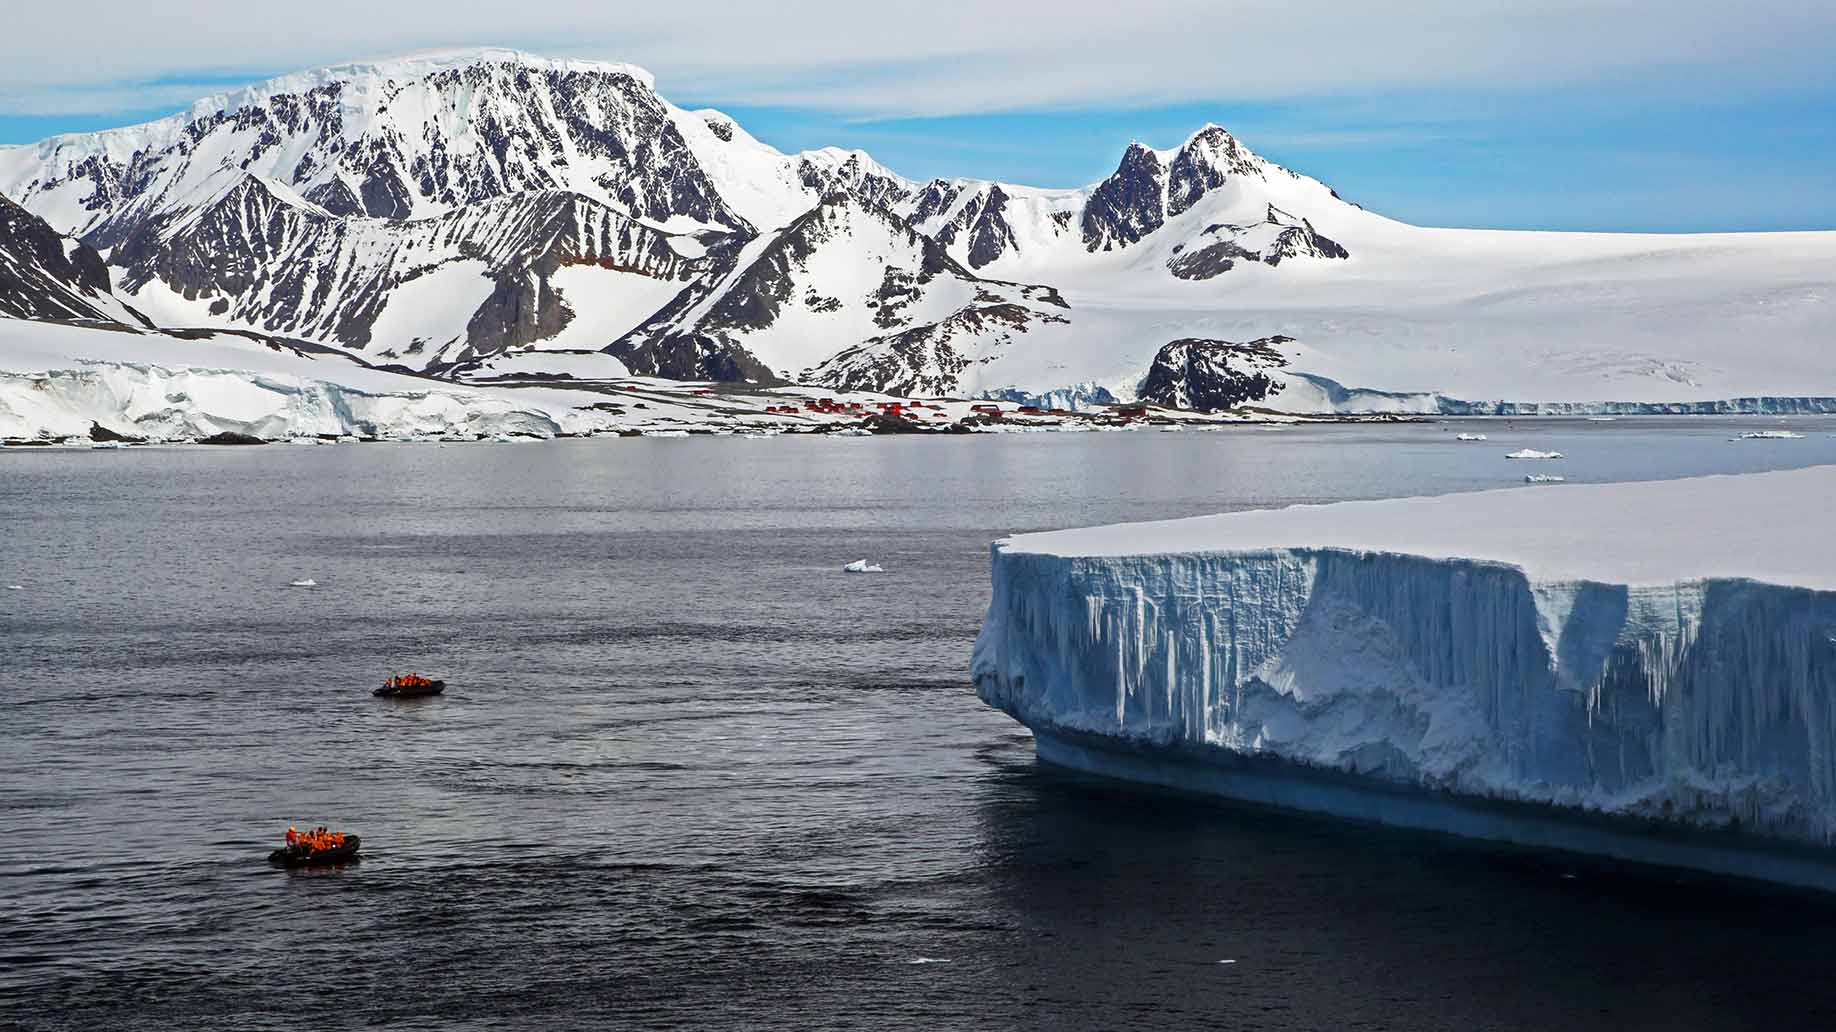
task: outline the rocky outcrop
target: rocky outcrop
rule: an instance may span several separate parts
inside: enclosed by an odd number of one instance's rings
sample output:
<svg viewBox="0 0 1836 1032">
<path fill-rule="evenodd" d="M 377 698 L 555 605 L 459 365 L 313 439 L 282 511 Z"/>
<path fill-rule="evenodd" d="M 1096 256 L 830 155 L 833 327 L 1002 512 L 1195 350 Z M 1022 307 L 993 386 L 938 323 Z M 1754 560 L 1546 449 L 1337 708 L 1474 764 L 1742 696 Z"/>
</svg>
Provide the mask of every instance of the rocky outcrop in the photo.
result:
<svg viewBox="0 0 1836 1032">
<path fill-rule="evenodd" d="M 0 315 L 33 319 L 67 319 L 115 322 L 131 316 L 112 296 L 109 272 L 101 256 L 92 248 L 61 234 L 37 216 L 0 196 Z"/>
<path fill-rule="evenodd" d="M 1264 222 L 1248 225 L 1213 224 L 1202 231 L 1193 245 L 1176 245 L 1167 263 L 1168 270 L 1178 278 L 1190 280 L 1209 279 L 1228 271 L 1241 262 L 1261 263 L 1273 267 L 1293 258 L 1346 259 L 1350 253 L 1338 243 L 1318 233 L 1306 219 L 1299 219 L 1270 205 Z"/>
<path fill-rule="evenodd" d="M 663 333 L 636 340 L 629 338 L 606 350 L 622 361 L 632 374 L 695 381 L 751 381 L 765 383 L 778 380 L 774 373 L 741 345 L 731 340 L 700 333 Z"/>
<path fill-rule="evenodd" d="M 806 155 L 797 164 L 797 177 L 801 184 L 823 198 L 844 194 L 871 208 L 893 211 L 911 196 L 910 185 L 860 151 L 840 152 L 831 149 Z"/>
<path fill-rule="evenodd" d="M 1018 247 L 1014 231 L 1005 214 L 1010 197 L 999 184 L 992 184 L 963 206 L 957 216 L 935 233 L 936 240 L 947 247 L 955 243 L 960 237 L 966 244 L 964 253 L 969 267 L 979 269 L 997 260 Z"/>
<path fill-rule="evenodd" d="M 1137 242 L 1160 227 L 1165 222 L 1167 174 L 1158 153 L 1137 142 L 1130 144 L 1115 172 L 1093 190 L 1082 211 L 1081 224 L 1085 248 L 1090 251 L 1109 250 Z"/>
<path fill-rule="evenodd" d="M 1139 400 L 1167 407 L 1212 412 L 1260 402 L 1281 391 L 1284 385 L 1270 376 L 1269 371 L 1284 368 L 1287 361 L 1276 346 L 1292 339 L 1278 335 L 1241 343 L 1199 338 L 1186 338 L 1169 342 L 1158 351 L 1138 390 Z"/>
<path fill-rule="evenodd" d="M 1176 154 L 1169 166 L 1167 186 L 1167 212 L 1169 216 L 1184 213 L 1208 192 L 1224 185 L 1233 177 L 1262 177 L 1260 160 L 1242 147 L 1230 133 L 1217 125 L 1208 125 L 1190 139 Z"/>
<path fill-rule="evenodd" d="M 871 390 L 906 396 L 946 396 L 960 393 L 960 374 L 974 361 L 1004 346 L 1036 325 L 1068 322 L 1068 318 L 1013 302 L 968 305 L 943 319 L 865 341 L 834 356 L 810 372 L 810 381 L 838 390 Z"/>
</svg>

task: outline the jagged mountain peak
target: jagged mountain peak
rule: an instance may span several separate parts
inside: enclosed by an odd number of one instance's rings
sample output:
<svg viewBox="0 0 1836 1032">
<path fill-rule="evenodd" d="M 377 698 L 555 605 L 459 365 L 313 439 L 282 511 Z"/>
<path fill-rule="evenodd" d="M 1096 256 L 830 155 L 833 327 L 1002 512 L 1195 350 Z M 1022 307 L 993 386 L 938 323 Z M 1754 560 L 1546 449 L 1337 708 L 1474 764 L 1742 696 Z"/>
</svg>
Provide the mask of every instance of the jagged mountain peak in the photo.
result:
<svg viewBox="0 0 1836 1032">
<path fill-rule="evenodd" d="M 1125 150 L 1115 172 L 1091 189 L 1082 217 L 1082 229 L 1085 246 L 1088 251 L 1109 250 L 1135 243 L 1161 226 L 1165 222 L 1167 202 L 1167 168 L 1159 152 L 1138 141 L 1132 141 Z"/>
<path fill-rule="evenodd" d="M 217 112 L 232 113 L 244 107 L 263 105 L 278 96 L 305 94 L 335 84 L 343 85 L 347 113 L 364 112 L 363 104 L 383 105 L 405 85 L 457 70 L 510 67 L 578 75 L 616 76 L 630 79 L 654 91 L 655 76 L 638 66 L 618 62 L 546 57 L 508 47 L 482 46 L 425 51 L 345 62 L 329 66 L 284 74 L 256 84 L 204 98 L 193 104 L 189 113 L 191 120 Z"/>
<path fill-rule="evenodd" d="M 1340 206 L 1317 183 L 1283 176 L 1213 122 L 1166 150 L 1130 140 L 1109 177 L 1087 188 L 1042 189 L 974 178 L 907 179 L 859 149 L 830 147 L 786 153 L 754 137 L 726 112 L 671 105 L 644 70 L 620 63 L 545 58 L 512 49 L 487 47 L 359 61 L 284 76 L 202 100 L 184 113 L 146 125 L 0 150 L 0 191 L 107 256 L 124 298 L 167 325 L 217 325 L 291 334 L 441 374 L 513 349 L 613 347 L 634 373 L 707 377 L 797 376 L 820 368 L 838 384 L 897 375 L 939 392 L 1013 345 L 1062 337 L 1075 318 L 1057 287 L 1195 290 L 1232 267 L 1258 266 L 1231 281 L 1261 281 L 1287 259 L 1345 257 Z"/>
<path fill-rule="evenodd" d="M 344 213 L 395 219 L 431 217 L 470 203 L 528 190 L 569 188 L 667 228 L 714 228 L 750 232 L 753 226 L 726 203 L 676 123 L 677 110 L 655 94 L 650 75 L 629 65 L 538 58 L 516 51 L 489 48 L 348 64 L 285 76 L 200 101 L 186 113 L 145 125 L 84 136 L 59 137 L 28 148 L 0 149 L 0 187 L 69 233 L 121 236 L 121 221 L 135 222 L 182 198 L 226 166 L 251 171 Z"/>
</svg>

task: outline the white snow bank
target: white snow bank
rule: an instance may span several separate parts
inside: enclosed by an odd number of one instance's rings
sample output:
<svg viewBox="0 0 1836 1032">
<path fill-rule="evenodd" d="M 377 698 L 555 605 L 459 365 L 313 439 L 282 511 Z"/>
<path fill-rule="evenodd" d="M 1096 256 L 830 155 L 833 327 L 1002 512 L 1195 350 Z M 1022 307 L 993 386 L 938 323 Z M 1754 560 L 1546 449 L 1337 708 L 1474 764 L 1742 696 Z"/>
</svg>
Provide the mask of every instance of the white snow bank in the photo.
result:
<svg viewBox="0 0 1836 1032">
<path fill-rule="evenodd" d="M 1491 819 L 1422 815 L 1423 801 L 1472 798 L 1558 815 L 1584 811 L 1609 817 L 1610 828 L 1740 829 L 1744 839 L 1826 846 L 1836 841 L 1836 539 L 1826 531 L 1836 466 L 1787 472 L 1622 485 L 1580 485 L 1275 510 L 1013 537 L 993 547 L 993 598 L 971 663 L 980 696 L 1034 730 L 1042 757 L 1115 775 L 1487 837 L 1555 844 L 1540 832 L 1529 840 Z M 1408 806 L 1347 801 L 1345 784 L 1414 788 Z M 1568 845 L 1646 859 L 1651 854 L 1578 837 Z M 1758 868 L 1664 854 L 1663 861 L 1754 873 Z M 1294 778 L 1339 778 L 1331 790 L 1293 791 Z M 1249 775 L 1220 773 L 1244 762 L 1263 765 Z"/>
<path fill-rule="evenodd" d="M 560 432 L 585 432 L 608 422 L 603 413 L 580 408 L 605 400 L 602 395 L 558 390 L 474 388 L 371 369 L 340 355 L 306 353 L 233 334 L 212 334 L 196 339 L 0 318 L 0 438 L 86 436 L 94 422 L 121 433 L 163 440 L 192 439 L 229 431 L 270 439 L 309 436 L 471 436 L 505 432 L 549 438 Z"/>
</svg>

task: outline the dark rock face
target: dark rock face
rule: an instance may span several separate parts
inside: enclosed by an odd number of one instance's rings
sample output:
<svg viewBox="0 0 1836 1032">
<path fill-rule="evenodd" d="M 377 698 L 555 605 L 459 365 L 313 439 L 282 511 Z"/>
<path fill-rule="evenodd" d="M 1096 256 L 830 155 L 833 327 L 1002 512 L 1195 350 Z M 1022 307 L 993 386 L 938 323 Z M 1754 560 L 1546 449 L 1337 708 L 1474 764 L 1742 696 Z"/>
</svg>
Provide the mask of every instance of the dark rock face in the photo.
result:
<svg viewBox="0 0 1836 1032">
<path fill-rule="evenodd" d="M 855 152 L 837 167 L 831 168 L 807 158 L 798 166 L 798 176 L 803 185 L 827 198 L 833 195 L 844 194 L 871 208 L 890 210 L 912 194 L 902 181 L 887 175 L 860 154 Z"/>
<path fill-rule="evenodd" d="M 262 445 L 267 443 L 264 439 L 250 435 L 227 431 L 199 439 L 196 443 L 206 445 L 228 445 L 232 446 L 251 445 Z"/>
<path fill-rule="evenodd" d="M 949 247 L 960 237 L 966 239 L 965 258 L 972 269 L 980 269 L 1012 250 L 1017 250 L 1017 240 L 1005 212 L 1010 197 L 999 184 L 994 184 L 963 206 L 956 217 L 938 230 L 934 237 L 941 243 Z"/>
<path fill-rule="evenodd" d="M 1170 217 L 1186 211 L 1207 192 L 1225 184 L 1233 176 L 1260 176 L 1261 172 L 1250 154 L 1225 129 L 1211 124 L 1197 134 L 1176 154 L 1169 167 L 1167 193 L 1167 212 Z"/>
<path fill-rule="evenodd" d="M 559 332 L 573 316 L 551 278 L 563 267 L 589 263 L 664 280 L 689 281 L 714 259 L 683 259 L 662 233 L 583 196 L 554 190 L 468 206 L 438 218 L 399 222 L 341 219 L 281 199 L 259 179 L 247 177 L 204 209 L 161 216 L 119 243 L 113 256 L 130 291 L 157 278 L 186 299 L 212 298 L 212 311 L 271 332 L 329 340 L 384 355 L 416 355 L 418 367 L 434 370 L 534 342 Z M 459 261 L 482 261 L 492 289 L 470 318 L 462 341 L 373 341 L 372 325 L 396 289 Z"/>
<path fill-rule="evenodd" d="M 864 304 L 878 327 L 891 330 L 910 326 L 909 308 L 923 298 L 940 277 L 974 281 L 974 275 L 953 260 L 937 241 L 918 233 L 905 220 L 848 192 L 831 193 L 822 202 L 778 231 L 766 246 L 751 251 L 749 264 L 737 268 L 737 247 L 718 259 L 722 264 L 707 271 L 660 312 L 607 349 L 635 373 L 671 375 L 652 371 L 666 365 L 659 355 L 685 353 L 691 341 L 699 354 L 715 342 L 745 354 L 747 360 L 715 364 L 736 374 L 719 378 L 759 378 L 757 359 L 742 346 L 746 335 L 775 326 L 787 308 L 794 305 L 821 314 L 833 314 L 849 304 L 857 311 Z M 883 243 L 880 284 L 864 298 L 841 299 L 823 292 L 824 284 L 811 278 L 809 261 L 827 246 L 847 246 L 861 234 Z M 803 370 L 775 370 L 778 377 L 795 377 Z"/>
<path fill-rule="evenodd" d="M 811 370 L 778 369 L 775 374 L 837 388 L 949 393 L 973 355 L 986 346 L 998 346 L 1035 325 L 1068 321 L 1051 309 L 1068 307 L 1053 288 L 981 279 L 949 255 L 939 241 L 917 232 L 906 220 L 847 193 L 837 193 L 782 229 L 765 246 L 749 245 L 745 268 L 730 263 L 692 283 L 658 314 L 607 349 L 635 373 L 649 373 L 666 365 L 658 356 L 716 342 L 742 349 L 750 335 L 775 326 L 788 309 L 837 316 L 855 327 L 866 323 L 886 332 L 869 337 Z M 832 247 L 852 259 L 865 254 L 880 269 L 879 283 L 863 297 L 836 297 L 824 292 L 824 283 L 814 277 L 812 259 Z M 914 312 L 935 312 L 939 297 L 950 298 L 949 315 L 920 322 Z"/>
<path fill-rule="evenodd" d="M 1188 251 L 1183 251 L 1170 259 L 1168 263 L 1169 271 L 1178 278 L 1189 280 L 1202 280 L 1211 278 L 1231 269 L 1239 261 L 1261 261 L 1260 253 L 1246 249 L 1233 241 L 1221 241 Z"/>
<path fill-rule="evenodd" d="M 773 382 L 777 380 L 772 371 L 742 346 L 733 341 L 701 333 L 668 333 L 641 340 L 626 338 L 606 351 L 621 359 L 633 374 L 685 380 Z"/>
<path fill-rule="evenodd" d="M 1095 188 L 1085 206 L 1082 217 L 1083 240 L 1088 251 L 1109 250 L 1137 242 L 1164 224 L 1165 215 L 1166 170 L 1156 152 L 1139 143 L 1132 143 L 1125 153 L 1116 171 Z"/>
<path fill-rule="evenodd" d="M 33 319 L 73 319 L 115 321 L 101 303 L 110 296 L 110 275 L 100 255 L 92 248 L 65 237 L 34 214 L 0 196 L 0 315 Z"/>
<path fill-rule="evenodd" d="M 973 342 L 997 348 L 1037 324 L 1069 322 L 1064 316 L 1040 312 L 1017 302 L 969 305 L 941 320 L 868 340 L 829 359 L 811 371 L 811 381 L 838 390 L 873 390 L 908 396 L 941 396 L 957 393 L 961 374 L 972 362 L 966 346 Z"/>
<path fill-rule="evenodd" d="M 1338 243 L 1316 232 L 1309 221 L 1302 219 L 1301 225 L 1285 228 L 1269 248 L 1265 249 L 1263 261 L 1272 266 L 1278 266 L 1283 259 L 1297 257 L 1313 257 L 1333 259 L 1345 259 L 1350 257 L 1349 251 Z"/>
<path fill-rule="evenodd" d="M 1336 242 L 1318 233 L 1306 219 L 1299 219 L 1270 205 L 1264 222 L 1252 225 L 1211 225 L 1199 234 L 1201 245 L 1191 249 L 1180 246 L 1168 261 L 1168 269 L 1175 277 L 1191 280 L 1209 279 L 1229 270 L 1239 262 L 1258 262 L 1274 267 L 1291 258 L 1346 259 L 1350 253 Z"/>
<path fill-rule="evenodd" d="M 1267 370 L 1285 368 L 1286 360 L 1275 346 L 1292 339 L 1279 335 L 1242 343 L 1198 338 L 1186 338 L 1169 342 L 1159 350 L 1139 388 L 1139 400 L 1167 407 L 1212 412 L 1266 400 L 1284 387 L 1269 376 Z"/>
<path fill-rule="evenodd" d="M 332 180 L 315 187 L 303 194 L 306 200 L 318 205 L 331 215 L 342 217 L 365 214 L 364 203 L 343 180 Z"/>
<path fill-rule="evenodd" d="M 94 442 L 146 443 L 145 437 L 119 433 L 93 421 L 88 437 Z"/>
<path fill-rule="evenodd" d="M 920 189 L 913 202 L 909 218 L 913 224 L 923 224 L 949 210 L 962 191 L 962 187 L 942 179 L 933 179 Z"/>
</svg>

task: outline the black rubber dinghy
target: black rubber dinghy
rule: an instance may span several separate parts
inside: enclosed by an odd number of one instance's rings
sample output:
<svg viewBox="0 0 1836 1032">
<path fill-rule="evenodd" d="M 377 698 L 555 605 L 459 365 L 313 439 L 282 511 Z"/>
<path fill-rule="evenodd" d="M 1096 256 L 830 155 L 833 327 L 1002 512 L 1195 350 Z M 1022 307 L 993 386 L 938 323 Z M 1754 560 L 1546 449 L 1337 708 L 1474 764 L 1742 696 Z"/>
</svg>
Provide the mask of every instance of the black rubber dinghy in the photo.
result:
<svg viewBox="0 0 1836 1032">
<path fill-rule="evenodd" d="M 426 684 L 406 686 L 384 686 L 374 690 L 373 695 L 377 697 L 394 698 L 412 698 L 432 696 L 441 694 L 446 686 L 444 680 L 435 680 Z"/>
</svg>

